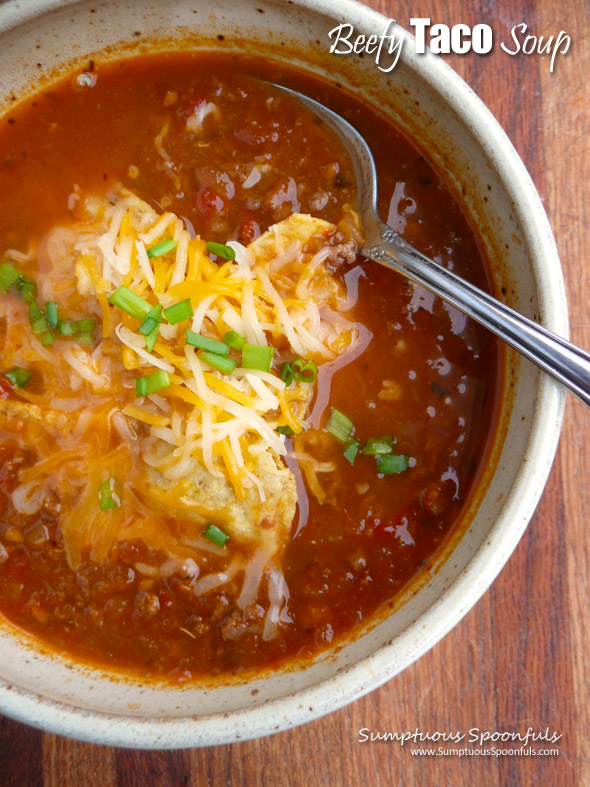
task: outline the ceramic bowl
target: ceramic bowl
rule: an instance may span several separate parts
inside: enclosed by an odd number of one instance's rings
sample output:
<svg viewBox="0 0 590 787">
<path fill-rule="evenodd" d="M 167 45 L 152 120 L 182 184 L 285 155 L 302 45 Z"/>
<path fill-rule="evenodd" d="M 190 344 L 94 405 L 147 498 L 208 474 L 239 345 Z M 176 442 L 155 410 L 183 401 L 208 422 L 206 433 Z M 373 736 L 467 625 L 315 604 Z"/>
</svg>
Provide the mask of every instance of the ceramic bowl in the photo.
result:
<svg viewBox="0 0 590 787">
<path fill-rule="evenodd" d="M 68 65 L 80 65 L 91 57 L 127 56 L 154 49 L 180 47 L 262 52 L 341 84 L 346 89 L 375 103 L 424 148 L 459 191 L 494 264 L 493 276 L 507 288 L 510 304 L 557 332 L 567 335 L 566 303 L 557 252 L 539 197 L 520 159 L 494 118 L 472 91 L 445 63 L 431 55 L 415 55 L 408 36 L 396 68 L 387 75 L 368 57 L 330 55 L 330 31 L 344 20 L 353 25 L 357 35 L 383 33 L 388 20 L 366 7 L 348 0 L 176 0 L 164 3 L 159 0 L 9 0 L 0 7 L 0 111 Z M 63 735 L 110 745 L 149 748 L 172 748 L 218 744 L 270 734 L 329 713 L 379 686 L 413 662 L 447 633 L 483 594 L 515 548 L 538 502 L 555 452 L 562 419 L 564 393 L 556 384 L 508 351 L 506 361 L 506 383 L 499 429 L 486 477 L 472 503 L 462 535 L 429 578 L 414 587 L 394 613 L 367 628 L 363 635 L 320 657 L 304 669 L 286 671 L 255 680 L 209 688 L 173 688 L 120 679 L 42 651 L 35 641 L 0 623 L 0 713 Z"/>
</svg>

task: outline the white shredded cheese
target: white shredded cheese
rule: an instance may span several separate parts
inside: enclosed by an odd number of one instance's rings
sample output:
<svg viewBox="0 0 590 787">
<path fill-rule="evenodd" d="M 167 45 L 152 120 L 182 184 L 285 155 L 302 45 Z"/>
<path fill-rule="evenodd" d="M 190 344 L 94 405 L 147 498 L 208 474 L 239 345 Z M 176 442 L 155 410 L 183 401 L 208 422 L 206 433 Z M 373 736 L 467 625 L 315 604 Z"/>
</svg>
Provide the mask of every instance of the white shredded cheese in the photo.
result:
<svg viewBox="0 0 590 787">
<path fill-rule="evenodd" d="M 279 407 L 279 400 L 274 394 L 270 392 L 262 379 L 253 375 L 247 374 L 246 378 L 254 391 L 255 391 L 262 400 L 265 410 L 273 410 Z"/>
<path fill-rule="evenodd" d="M 235 259 L 236 265 L 235 270 L 245 281 L 249 281 L 253 278 L 252 269 L 255 263 L 255 259 L 254 256 L 247 248 L 237 241 L 228 241 L 227 245 L 235 251 Z"/>
<path fill-rule="evenodd" d="M 262 283 L 265 291 L 272 301 L 276 309 L 280 322 L 294 353 L 301 356 L 306 356 L 306 348 L 297 335 L 296 335 L 294 323 L 281 297 L 271 283 L 267 273 L 261 266 L 257 266 L 255 270 L 257 276 Z"/>
<path fill-rule="evenodd" d="M 212 102 L 201 102 L 195 109 L 192 115 L 188 119 L 186 123 L 186 130 L 195 134 L 199 133 L 202 129 L 204 120 L 207 116 L 212 115 L 217 119 L 221 117 L 219 107 Z"/>
<path fill-rule="evenodd" d="M 191 327 L 194 332 L 198 333 L 202 330 L 203 322 L 205 316 L 209 310 L 211 305 L 217 297 L 215 294 L 204 298 L 199 304 L 194 313 Z"/>
<path fill-rule="evenodd" d="M 181 283 L 185 278 L 188 260 L 188 244 L 190 240 L 190 235 L 183 227 L 182 222 L 178 219 L 176 227 L 174 238 L 177 243 L 175 266 L 171 281 L 171 285 Z"/>
<path fill-rule="evenodd" d="M 153 271 L 149 257 L 148 257 L 144 242 L 138 239 L 135 244 L 138 257 L 139 268 L 145 277 L 152 290 L 155 289 L 155 275 Z"/>
<path fill-rule="evenodd" d="M 236 332 L 241 335 L 244 333 L 244 327 L 243 322 L 240 316 L 237 312 L 230 308 L 228 308 L 223 312 L 222 317 L 223 320 L 230 329 Z"/>
<path fill-rule="evenodd" d="M 108 387 L 110 382 L 108 377 L 98 373 L 92 366 L 94 365 L 91 361 L 88 353 L 77 347 L 72 346 L 64 349 L 63 356 L 66 361 L 78 375 L 89 382 L 95 391 L 99 391 Z"/>
<path fill-rule="evenodd" d="M 115 265 L 119 273 L 124 276 L 131 270 L 131 259 L 133 244 L 133 239 L 130 235 L 121 240 L 117 247 L 115 254 Z"/>
<path fill-rule="evenodd" d="M 241 313 L 244 330 L 248 343 L 264 346 L 268 344 L 264 333 L 259 322 L 254 301 L 254 292 L 252 284 L 249 282 L 244 284 L 242 295 L 242 313 Z"/>
<path fill-rule="evenodd" d="M 151 246 L 158 239 L 162 236 L 171 223 L 173 223 L 176 219 L 175 214 L 167 212 L 162 215 L 157 223 L 151 229 L 144 233 L 139 235 L 140 240 L 142 240 L 146 247 Z"/>
<path fill-rule="evenodd" d="M 142 348 L 138 344 L 145 342 L 144 337 L 131 331 L 120 323 L 115 327 L 115 332 L 117 336 L 123 344 L 131 349 L 135 352 L 145 361 L 150 365 L 154 366 L 164 371 L 173 372 L 174 368 L 171 364 Z"/>
</svg>

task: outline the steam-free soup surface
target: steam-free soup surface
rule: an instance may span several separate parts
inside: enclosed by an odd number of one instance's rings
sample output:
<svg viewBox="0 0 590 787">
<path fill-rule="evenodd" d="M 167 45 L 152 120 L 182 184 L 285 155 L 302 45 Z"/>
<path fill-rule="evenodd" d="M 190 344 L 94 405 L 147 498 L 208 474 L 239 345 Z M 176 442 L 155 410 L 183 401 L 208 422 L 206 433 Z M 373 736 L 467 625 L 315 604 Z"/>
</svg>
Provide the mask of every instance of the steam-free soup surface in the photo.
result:
<svg viewBox="0 0 590 787">
<path fill-rule="evenodd" d="M 357 630 L 434 561 L 436 554 L 458 523 L 480 475 L 492 434 L 499 381 L 498 349 L 493 337 L 439 299 L 355 254 L 359 239 L 353 226 L 356 191 L 350 162 L 329 131 L 302 107 L 251 77 L 268 73 L 264 61 L 187 54 L 160 55 L 108 64 L 94 63 L 6 113 L 0 121 L 0 259 L 13 259 L 8 249 L 32 254 L 15 262 L 19 271 L 36 283 L 41 308 L 43 287 L 53 288 L 63 318 L 97 320 L 90 344 L 60 335 L 44 348 L 37 334 L 26 346 L 41 350 L 26 363 L 31 378 L 21 389 L 0 375 L 0 610 L 8 619 L 59 651 L 108 668 L 181 682 L 269 667 L 309 656 Z M 327 245 L 320 273 L 346 308 L 342 344 L 329 356 L 308 354 L 318 371 L 293 414 L 302 429 L 281 428 L 287 456 L 279 456 L 274 469 L 291 470 L 298 506 L 259 564 L 255 596 L 244 605 L 244 585 L 262 543 L 213 520 L 230 539 L 207 550 L 204 522 L 177 507 L 178 492 L 161 505 L 136 491 L 143 453 L 124 441 L 143 440 L 157 458 L 156 429 L 173 429 L 170 407 L 187 420 L 194 405 L 160 390 L 158 399 L 140 398 L 123 382 L 155 370 L 134 366 L 113 331 L 118 321 L 136 336 L 140 323 L 108 303 L 102 312 L 95 290 L 81 294 L 79 271 L 52 272 L 46 234 L 62 229 L 79 239 L 81 228 L 98 221 L 88 213 L 130 192 L 148 204 L 155 217 L 168 212 L 182 218 L 191 236 L 223 244 L 236 240 L 256 257 L 256 238 L 295 214 L 310 214 L 336 228 L 317 235 L 300 252 L 305 265 Z M 272 78 L 303 90 L 341 112 L 363 132 L 377 156 L 382 216 L 421 250 L 485 288 L 490 288 L 482 252 L 458 202 L 424 156 L 380 117 L 331 86 L 316 83 L 285 69 Z M 59 371 L 66 353 L 102 353 L 119 372 L 103 411 L 93 410 L 91 434 L 83 437 L 96 455 L 120 457 L 128 448 L 134 482 L 119 477 L 122 508 L 100 510 L 99 488 L 95 491 L 96 522 L 122 522 L 134 537 L 107 535 L 64 538 L 65 524 L 81 493 L 64 494 L 69 472 L 76 491 L 93 458 L 82 452 L 66 470 L 49 466 L 82 416 L 83 408 L 69 413 L 62 403 L 74 394 L 95 401 L 86 379 L 77 394 Z M 0 373 L 6 374 L 16 356 L 9 321 L 22 320 L 22 331 L 32 330 L 27 305 L 13 287 L 0 296 Z M 23 513 L 22 488 L 26 480 L 39 477 L 41 461 L 48 462 L 42 499 L 35 513 Z M 135 438 L 112 425 L 112 413 L 139 406 L 169 425 L 161 428 L 123 414 Z M 264 336 L 273 352 L 272 375 L 299 356 L 267 327 Z M 375 438 L 390 439 L 389 455 L 404 457 L 399 472 L 384 473 L 370 446 Z M 165 530 L 170 548 L 132 528 L 136 509 L 147 522 L 153 504 L 152 526 Z M 354 425 L 348 442 L 342 442 L 328 426 L 333 407 Z M 268 266 L 275 288 L 288 288 L 289 264 L 282 270 L 274 255 Z M 212 275 L 227 262 L 202 246 L 203 269 Z M 264 503 L 257 524 L 275 533 L 280 507 L 265 516 Z M 184 358 L 185 322 L 166 347 Z M 211 460 L 223 473 L 232 461 L 221 450 Z M 226 580 L 208 588 L 198 580 L 234 571 Z M 268 423 L 282 425 L 283 410 L 265 414 Z M 101 334 L 104 313 L 114 324 L 109 338 Z M 239 497 L 239 466 L 227 487 Z M 280 619 L 267 619 L 274 592 Z M 101 466 L 100 484 L 120 472 Z M 215 324 L 206 317 L 201 332 L 214 336 Z M 358 440 L 356 456 L 346 452 L 352 437 Z M 205 363 L 209 381 L 223 376 Z M 232 348 L 229 355 L 240 369 L 240 353 Z M 178 563 L 167 563 L 177 547 Z M 333 312 L 321 306 L 322 320 Z"/>
</svg>

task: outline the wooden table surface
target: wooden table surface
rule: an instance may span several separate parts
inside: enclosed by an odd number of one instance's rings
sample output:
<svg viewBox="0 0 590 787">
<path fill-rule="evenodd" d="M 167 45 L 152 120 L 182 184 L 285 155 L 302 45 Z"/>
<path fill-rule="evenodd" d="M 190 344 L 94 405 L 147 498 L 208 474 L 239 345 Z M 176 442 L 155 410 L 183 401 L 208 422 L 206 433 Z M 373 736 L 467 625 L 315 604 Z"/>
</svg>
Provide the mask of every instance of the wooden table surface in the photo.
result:
<svg viewBox="0 0 590 787">
<path fill-rule="evenodd" d="M 198 785 L 389 785 L 569 785 L 590 783 L 590 689 L 588 607 L 590 595 L 590 420 L 584 406 L 570 397 L 558 454 L 543 497 L 523 539 L 492 588 L 456 628 L 416 664 L 367 697 L 314 723 L 265 739 L 214 748 L 152 753 L 100 747 L 41 733 L 5 718 L 0 720 L 0 784 L 29 786 Z M 572 340 L 590 349 L 590 257 L 586 245 L 590 236 L 590 107 L 588 27 L 590 20 L 589 0 L 399 0 L 372 0 L 369 4 L 408 27 L 410 17 L 430 16 L 433 22 L 491 24 L 496 35 L 496 46 L 489 56 L 452 56 L 447 59 L 492 110 L 524 160 L 541 195 L 556 237 L 568 290 Z M 388 742 L 359 742 L 359 729 L 432 732 L 476 729 L 526 732 L 528 727 L 559 732 L 559 756 L 433 757 L 411 755 L 408 745 Z M 570 53 L 558 59 L 551 75 L 547 56 L 508 56 L 497 43 L 508 40 L 511 27 L 525 21 L 531 33 L 549 35 L 564 30 L 573 38 Z"/>
</svg>

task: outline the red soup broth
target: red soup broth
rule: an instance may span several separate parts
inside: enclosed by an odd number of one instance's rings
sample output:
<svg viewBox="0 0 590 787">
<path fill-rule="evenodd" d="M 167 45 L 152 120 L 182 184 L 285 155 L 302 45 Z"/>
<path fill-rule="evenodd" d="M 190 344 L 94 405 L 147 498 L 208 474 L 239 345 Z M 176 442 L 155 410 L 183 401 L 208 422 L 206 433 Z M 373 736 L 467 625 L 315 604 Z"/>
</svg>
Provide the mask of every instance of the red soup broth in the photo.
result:
<svg viewBox="0 0 590 787">
<path fill-rule="evenodd" d="M 336 468 L 322 477 L 326 497 L 322 505 L 308 489 L 294 459 L 300 498 L 291 538 L 282 557 L 282 568 L 289 590 L 289 623 L 269 642 L 261 638 L 259 621 L 236 618 L 237 584 L 195 598 L 179 575 L 154 580 L 149 593 L 158 599 L 158 615 L 143 602 L 145 581 L 133 565 L 155 559 L 140 541 L 118 543 L 103 563 L 86 560 L 73 572 L 65 559 L 58 501 L 49 495 L 38 515 L 19 515 L 9 500 L 20 473 L 36 461 L 35 445 L 18 448 L 18 437 L 0 422 L 0 539 L 3 561 L 0 566 L 0 610 L 5 617 L 59 652 L 116 671 L 182 682 L 273 667 L 314 654 L 360 629 L 428 567 L 458 524 L 481 475 L 493 435 L 501 381 L 501 354 L 494 337 L 452 307 L 381 266 L 358 257 L 334 271 L 358 296 L 354 318 L 364 326 L 366 348 L 352 361 L 320 369 L 310 431 L 303 436 L 305 449 Z M 355 187 L 350 161 L 324 126 L 295 102 L 284 101 L 281 112 L 271 111 L 273 89 L 253 78 L 266 72 L 264 60 L 176 52 L 89 66 L 86 70 L 40 91 L 0 118 L 0 253 L 9 248 L 26 249 L 54 227 L 71 222 L 80 194 L 102 195 L 119 182 L 160 210 L 170 210 L 184 218 L 201 237 L 223 243 L 232 238 L 246 243 L 295 211 L 337 221 L 345 205 L 355 203 Z M 279 79 L 338 110 L 361 130 L 374 152 L 378 169 L 381 215 L 422 251 L 489 291 L 491 286 L 481 245 L 458 200 L 422 152 L 373 109 L 335 88 L 280 66 Z M 361 441 L 376 435 L 395 436 L 395 452 L 411 457 L 409 470 L 398 475 L 378 475 L 374 456 L 359 454 L 352 466 L 343 454 L 341 444 L 324 431 L 332 406 L 349 416 Z M 221 105 L 223 122 L 197 143 L 184 130 L 187 118 L 204 99 Z M 272 174 L 248 189 L 240 188 L 238 175 L 255 162 L 269 165 Z M 168 166 L 153 142 L 169 123 L 163 144 L 173 167 Z M 0 376 L 0 397 L 19 398 L 19 392 Z M 42 397 L 42 382 L 29 389 Z"/>
</svg>

